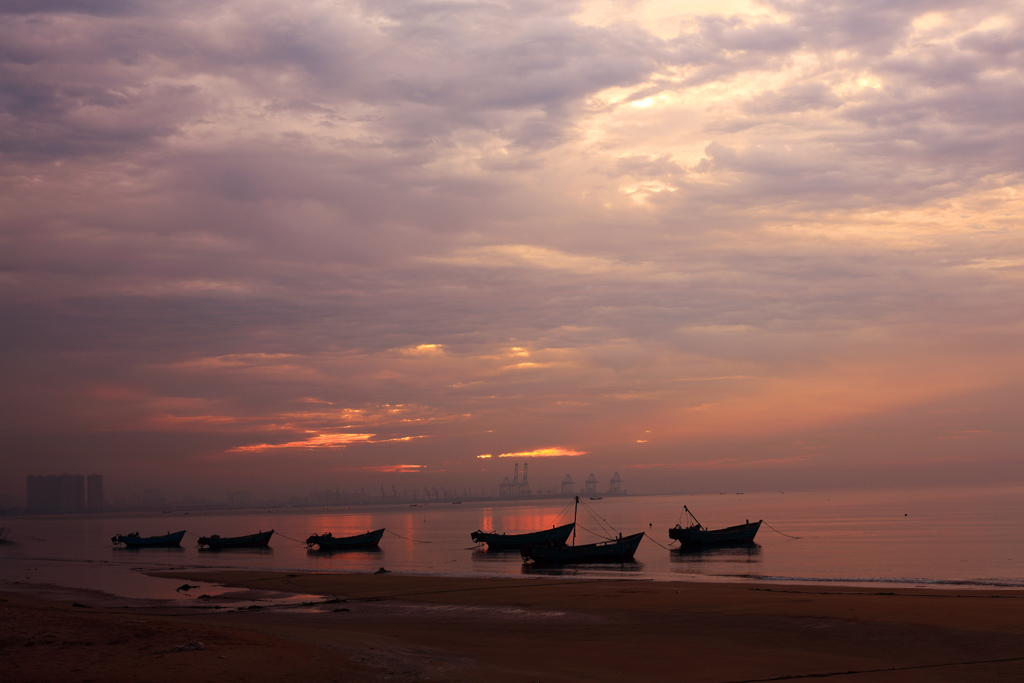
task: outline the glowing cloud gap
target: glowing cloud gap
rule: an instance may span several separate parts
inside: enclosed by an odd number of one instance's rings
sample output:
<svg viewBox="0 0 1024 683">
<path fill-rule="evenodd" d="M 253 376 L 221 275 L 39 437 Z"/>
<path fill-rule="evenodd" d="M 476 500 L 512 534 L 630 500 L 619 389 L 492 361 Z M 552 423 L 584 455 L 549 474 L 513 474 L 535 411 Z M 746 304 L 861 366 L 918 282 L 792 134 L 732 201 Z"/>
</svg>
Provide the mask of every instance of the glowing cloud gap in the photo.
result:
<svg viewBox="0 0 1024 683">
<path fill-rule="evenodd" d="M 578 456 L 586 454 L 586 451 L 578 451 L 571 449 L 556 447 L 520 452 L 499 454 L 497 457 L 502 458 L 518 458 L 541 457 Z"/>
<path fill-rule="evenodd" d="M 319 434 L 302 441 L 296 441 L 280 444 L 260 444 L 236 447 L 227 452 L 261 452 L 269 450 L 292 448 L 312 449 L 344 447 L 352 443 L 366 442 L 373 438 L 375 434 Z"/>
<path fill-rule="evenodd" d="M 421 471 L 427 467 L 424 465 L 417 465 L 402 464 L 398 465 L 373 466 L 358 468 L 362 471 L 385 472 L 391 473 L 416 472 Z"/>
</svg>

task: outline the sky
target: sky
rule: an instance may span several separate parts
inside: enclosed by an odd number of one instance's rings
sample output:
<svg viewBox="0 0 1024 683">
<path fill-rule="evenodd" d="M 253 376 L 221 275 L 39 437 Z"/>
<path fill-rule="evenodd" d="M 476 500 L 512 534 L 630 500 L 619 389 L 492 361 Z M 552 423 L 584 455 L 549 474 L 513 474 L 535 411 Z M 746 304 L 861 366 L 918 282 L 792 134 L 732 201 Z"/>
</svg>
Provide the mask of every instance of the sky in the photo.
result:
<svg viewBox="0 0 1024 683">
<path fill-rule="evenodd" d="M 26 474 L 102 473 L 111 497 L 157 486 L 169 496 L 249 489 L 256 495 L 299 495 L 313 489 L 453 487 L 487 493 L 527 462 L 533 489 L 556 489 L 568 473 L 579 485 L 592 472 L 604 487 L 616 471 L 629 492 L 726 491 L 1024 481 L 1024 176 L 1024 6 L 1013 1 L 750 0 L 454 1 L 372 0 L 0 0 L 0 495 L 23 499 Z"/>
</svg>

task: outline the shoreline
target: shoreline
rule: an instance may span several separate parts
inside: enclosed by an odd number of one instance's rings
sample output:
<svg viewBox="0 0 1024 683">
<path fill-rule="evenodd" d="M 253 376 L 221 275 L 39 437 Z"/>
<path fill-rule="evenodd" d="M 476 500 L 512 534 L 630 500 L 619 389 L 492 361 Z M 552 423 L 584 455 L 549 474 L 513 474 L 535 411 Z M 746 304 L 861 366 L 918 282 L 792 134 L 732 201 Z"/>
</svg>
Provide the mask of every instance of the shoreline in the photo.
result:
<svg viewBox="0 0 1024 683">
<path fill-rule="evenodd" d="M 0 594 L 0 661 L 7 681 L 134 680 L 130 666 L 148 666 L 146 680 L 281 680 L 509 682 L 674 681 L 729 683 L 840 675 L 851 681 L 1024 680 L 1024 590 L 878 589 L 837 586 L 676 582 L 631 579 L 474 578 L 410 575 L 189 569 L 151 573 L 162 578 L 226 586 L 222 607 L 142 604 L 94 607 L 12 593 Z M 310 602 L 273 603 L 281 595 L 324 597 Z M 231 601 L 265 601 L 267 606 L 231 607 Z M 178 649 L 200 642 L 202 649 Z"/>
</svg>

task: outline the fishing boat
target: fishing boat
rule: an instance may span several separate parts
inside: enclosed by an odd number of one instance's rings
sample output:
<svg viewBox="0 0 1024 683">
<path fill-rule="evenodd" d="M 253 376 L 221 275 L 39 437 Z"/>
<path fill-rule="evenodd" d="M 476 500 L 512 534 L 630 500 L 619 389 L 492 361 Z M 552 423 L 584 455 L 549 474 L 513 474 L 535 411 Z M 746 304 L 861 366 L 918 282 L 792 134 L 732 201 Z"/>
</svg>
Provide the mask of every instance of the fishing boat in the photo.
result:
<svg viewBox="0 0 1024 683">
<path fill-rule="evenodd" d="M 210 549 L 239 548 L 258 548 L 267 546 L 275 530 L 271 530 L 266 532 L 261 531 L 255 534 L 235 537 L 222 537 L 218 535 L 213 535 L 209 537 L 200 537 L 198 541 L 199 546 L 205 546 Z"/>
<path fill-rule="evenodd" d="M 565 564 L 581 562 L 622 562 L 632 560 L 638 546 L 645 534 L 642 532 L 632 535 L 592 544 L 576 545 L 555 547 L 549 546 L 525 547 L 520 550 L 524 560 L 531 560 L 539 564 Z"/>
<path fill-rule="evenodd" d="M 471 533 L 471 539 L 477 543 L 486 543 L 489 550 L 518 550 L 527 546 L 539 547 L 544 546 L 564 546 L 569 536 L 575 528 L 575 522 L 543 531 L 518 534 L 509 534 L 492 532 L 476 531 Z"/>
<path fill-rule="evenodd" d="M 684 510 L 692 521 L 688 526 L 684 527 L 679 524 L 669 530 L 669 538 L 680 541 L 681 547 L 707 547 L 748 544 L 752 542 L 763 520 L 751 523 L 751 522 L 715 530 L 711 530 L 701 524 L 684 504 Z"/>
<path fill-rule="evenodd" d="M 620 532 L 617 538 L 596 543 L 579 545 L 575 545 L 575 532 L 573 532 L 573 544 L 558 546 L 523 546 L 520 551 L 524 560 L 531 560 L 538 564 L 566 564 L 582 562 L 622 562 L 631 561 L 645 533 L 641 532 L 624 537 Z M 575 527 L 576 519 L 576 510 L 579 504 L 579 496 L 575 497 L 574 522 L 571 526 Z"/>
<path fill-rule="evenodd" d="M 178 532 L 170 533 L 161 536 L 141 537 L 138 531 L 127 535 L 116 535 L 111 538 L 113 545 L 123 544 L 128 548 L 158 548 L 179 547 L 182 539 L 186 531 L 184 530 Z"/>
<path fill-rule="evenodd" d="M 377 548 L 385 529 L 376 530 L 357 535 L 344 537 L 334 537 L 331 532 L 309 536 L 306 540 L 307 547 L 318 546 L 320 550 L 333 550 L 356 549 Z"/>
</svg>

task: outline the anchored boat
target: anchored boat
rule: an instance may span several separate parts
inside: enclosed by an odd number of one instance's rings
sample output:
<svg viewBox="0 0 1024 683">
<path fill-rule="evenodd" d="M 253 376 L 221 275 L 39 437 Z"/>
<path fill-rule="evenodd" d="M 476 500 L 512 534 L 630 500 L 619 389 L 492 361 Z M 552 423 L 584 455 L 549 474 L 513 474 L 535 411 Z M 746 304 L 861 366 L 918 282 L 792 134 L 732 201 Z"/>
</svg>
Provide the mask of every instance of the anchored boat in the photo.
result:
<svg viewBox="0 0 1024 683">
<path fill-rule="evenodd" d="M 182 539 L 186 531 L 184 530 L 178 532 L 170 533 L 161 536 L 141 537 L 138 531 L 127 535 L 116 535 L 111 538 L 113 545 L 123 544 L 129 548 L 164 547 L 179 547 Z"/>
<path fill-rule="evenodd" d="M 235 537 L 222 537 L 218 535 L 213 535 L 209 537 L 200 537 L 198 541 L 199 546 L 205 546 L 210 549 L 237 548 L 255 548 L 267 546 L 275 530 L 271 530 L 266 532 L 259 532 L 255 534 Z"/>
<path fill-rule="evenodd" d="M 518 550 L 524 547 L 557 546 L 564 546 L 569 536 L 575 528 L 575 522 L 543 531 L 518 534 L 509 534 L 492 532 L 476 531 L 471 533 L 471 539 L 477 543 L 486 543 L 489 550 Z"/>
<path fill-rule="evenodd" d="M 669 537 L 680 542 L 682 547 L 706 547 L 747 544 L 752 542 L 763 521 L 751 522 L 715 530 L 709 530 L 696 519 L 684 504 L 684 510 L 692 521 L 688 526 L 684 527 L 679 524 L 669 530 Z"/>
<path fill-rule="evenodd" d="M 531 560 L 539 564 L 567 564 L 581 562 L 622 562 L 632 560 L 636 550 L 645 534 L 641 533 L 623 537 L 621 533 L 617 538 L 592 544 L 575 545 L 575 533 L 573 533 L 573 544 L 560 546 L 529 546 L 521 548 L 521 554 L 524 560 Z M 576 496 L 575 501 L 573 528 L 574 527 L 580 498 Z"/>
<path fill-rule="evenodd" d="M 306 540 L 307 547 L 318 546 L 320 550 L 333 550 L 356 549 L 377 548 L 385 529 L 383 528 L 373 531 L 369 531 L 363 534 L 345 537 L 334 537 L 332 533 L 317 534 L 309 536 Z"/>
</svg>

